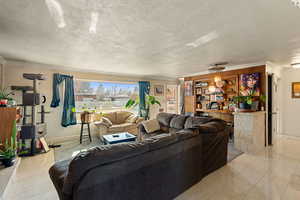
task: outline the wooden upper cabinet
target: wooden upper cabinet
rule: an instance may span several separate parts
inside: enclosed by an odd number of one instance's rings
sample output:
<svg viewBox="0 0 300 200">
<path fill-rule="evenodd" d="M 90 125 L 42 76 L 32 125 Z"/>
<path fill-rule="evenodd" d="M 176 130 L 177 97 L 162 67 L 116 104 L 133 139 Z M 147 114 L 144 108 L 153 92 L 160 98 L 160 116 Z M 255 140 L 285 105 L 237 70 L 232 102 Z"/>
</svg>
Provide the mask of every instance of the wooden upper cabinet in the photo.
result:
<svg viewBox="0 0 300 200">
<path fill-rule="evenodd" d="M 7 139 L 9 142 L 12 134 L 13 123 L 15 119 L 16 121 L 17 119 L 17 108 L 12 108 L 0 107 L 0 133 L 1 141 L 4 143 L 6 139 Z"/>
</svg>

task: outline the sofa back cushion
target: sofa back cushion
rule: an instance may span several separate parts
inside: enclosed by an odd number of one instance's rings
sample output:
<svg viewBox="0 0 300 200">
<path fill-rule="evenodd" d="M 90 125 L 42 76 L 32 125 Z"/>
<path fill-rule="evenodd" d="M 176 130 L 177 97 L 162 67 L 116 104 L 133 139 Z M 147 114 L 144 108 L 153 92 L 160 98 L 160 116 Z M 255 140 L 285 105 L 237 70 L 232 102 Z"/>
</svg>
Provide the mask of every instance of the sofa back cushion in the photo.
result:
<svg viewBox="0 0 300 200">
<path fill-rule="evenodd" d="M 226 128 L 226 122 L 220 119 L 211 119 L 209 122 L 201 124 L 198 128 L 200 133 L 217 133 L 225 130 Z"/>
<path fill-rule="evenodd" d="M 108 118 L 113 124 L 116 124 L 116 112 L 111 112 L 107 113 L 104 113 L 103 116 L 104 117 Z"/>
<path fill-rule="evenodd" d="M 175 114 L 165 113 L 160 113 L 157 115 L 157 119 L 161 126 L 170 127 L 170 122 L 173 116 L 174 118 Z"/>
<path fill-rule="evenodd" d="M 160 130 L 160 126 L 159 122 L 155 119 L 150 120 L 144 121 L 142 123 L 147 133 L 152 133 L 156 131 Z"/>
<path fill-rule="evenodd" d="M 150 151 L 153 150 L 162 148 L 174 143 L 177 142 L 177 136 L 174 134 L 167 134 L 163 133 L 163 134 L 156 135 L 147 139 L 146 139 L 143 141 L 149 145 L 149 149 Z"/>
<path fill-rule="evenodd" d="M 92 169 L 96 167 L 125 159 L 131 157 L 139 155 L 149 151 L 149 145 L 145 143 L 133 142 L 135 143 L 124 143 L 112 145 L 104 145 L 95 147 L 84 152 L 80 152 L 70 163 L 68 172 L 63 189 L 65 194 L 72 194 L 73 188 L 75 184 L 79 182 L 81 177 L 87 172 Z"/>
<path fill-rule="evenodd" d="M 209 122 L 211 119 L 212 118 L 204 117 L 188 117 L 185 122 L 184 127 L 186 129 L 192 128 L 196 128 L 205 123 Z"/>
<path fill-rule="evenodd" d="M 116 114 L 116 119 L 115 123 L 117 124 L 121 124 L 126 122 L 127 118 L 132 115 L 133 115 L 133 113 L 126 111 L 117 111 Z"/>
<path fill-rule="evenodd" d="M 186 116 L 182 115 L 176 115 L 173 117 L 172 118 L 170 122 L 170 127 L 172 128 L 179 129 L 183 129 L 184 127 L 184 125 L 186 120 Z"/>
</svg>

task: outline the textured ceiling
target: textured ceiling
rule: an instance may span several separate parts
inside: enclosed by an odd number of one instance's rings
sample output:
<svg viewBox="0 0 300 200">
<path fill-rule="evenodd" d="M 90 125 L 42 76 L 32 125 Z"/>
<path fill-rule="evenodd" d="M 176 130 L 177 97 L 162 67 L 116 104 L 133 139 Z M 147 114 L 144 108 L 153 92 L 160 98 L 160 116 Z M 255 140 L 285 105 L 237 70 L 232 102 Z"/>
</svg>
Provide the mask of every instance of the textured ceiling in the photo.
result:
<svg viewBox="0 0 300 200">
<path fill-rule="evenodd" d="M 229 0 L 223 1 L 215 0 L 95 0 L 0 0 L 0 55 L 9 58 L 74 68 L 91 71 L 153 77 L 165 76 L 172 77 L 178 77 L 207 70 L 209 64 L 222 61 L 228 61 L 232 65 L 269 61 L 281 64 L 288 64 L 300 54 L 300 9 L 293 6 L 290 0 Z"/>
</svg>

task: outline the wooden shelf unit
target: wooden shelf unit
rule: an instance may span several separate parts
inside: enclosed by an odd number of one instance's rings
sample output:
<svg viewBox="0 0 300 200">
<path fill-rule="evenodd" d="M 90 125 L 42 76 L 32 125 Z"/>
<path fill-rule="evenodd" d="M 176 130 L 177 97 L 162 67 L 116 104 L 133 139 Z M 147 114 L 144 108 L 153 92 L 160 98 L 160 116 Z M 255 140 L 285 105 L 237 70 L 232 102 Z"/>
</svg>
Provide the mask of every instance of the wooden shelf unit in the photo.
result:
<svg viewBox="0 0 300 200">
<path fill-rule="evenodd" d="M 225 82 L 223 87 L 217 87 L 217 85 L 214 80 L 214 76 L 209 79 L 199 79 L 194 81 L 194 89 L 195 99 L 196 105 L 195 112 L 210 112 L 210 113 L 214 112 L 219 113 L 233 113 L 227 109 L 230 102 L 234 96 L 238 95 L 238 76 L 236 75 L 232 75 L 230 76 L 224 76 L 220 79 Z M 218 91 L 212 92 L 210 92 L 208 88 L 212 86 Z M 214 105 L 218 105 L 218 108 L 213 109 L 210 107 L 212 103 L 217 103 Z M 226 110 L 222 108 L 227 107 Z"/>
<path fill-rule="evenodd" d="M 265 94 L 266 88 L 266 68 L 263 64 L 263 66 L 255 66 L 242 69 L 213 73 L 194 76 L 184 78 L 185 81 L 193 81 L 194 91 L 193 96 L 185 96 L 185 111 L 188 112 L 197 114 L 199 112 L 203 112 L 207 113 L 211 116 L 220 116 L 231 119 L 233 116 L 231 111 L 227 110 L 215 110 L 207 109 L 205 105 L 208 103 L 215 102 L 227 104 L 232 97 L 239 95 L 239 90 L 240 88 L 239 83 L 239 79 L 241 74 L 246 74 L 250 73 L 259 72 L 261 76 L 260 82 L 261 94 Z M 200 100 L 201 103 L 206 104 L 199 107 L 198 103 L 199 101 L 199 96 L 204 96 L 197 91 L 197 89 L 202 88 L 197 86 L 197 82 L 201 81 L 205 82 L 206 81 L 210 84 L 207 86 L 207 90 L 210 85 L 215 85 L 214 77 L 219 76 L 221 80 L 226 81 L 235 80 L 235 83 L 231 85 L 227 83 L 224 87 L 224 100 L 212 101 L 211 99 L 207 100 Z"/>
</svg>

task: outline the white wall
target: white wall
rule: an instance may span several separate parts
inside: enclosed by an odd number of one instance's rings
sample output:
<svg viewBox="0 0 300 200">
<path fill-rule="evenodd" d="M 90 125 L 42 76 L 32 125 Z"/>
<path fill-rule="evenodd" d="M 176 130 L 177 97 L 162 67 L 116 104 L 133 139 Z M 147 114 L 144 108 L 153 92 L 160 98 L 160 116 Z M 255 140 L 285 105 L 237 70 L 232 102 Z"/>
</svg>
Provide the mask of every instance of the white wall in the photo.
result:
<svg viewBox="0 0 300 200">
<path fill-rule="evenodd" d="M 111 81 L 139 81 L 143 78 L 133 77 L 117 76 L 109 75 L 105 75 L 96 73 L 92 73 L 76 72 L 59 70 L 59 67 L 52 66 L 33 63 L 11 61 L 7 61 L 5 65 L 4 71 L 5 83 L 4 81 L 5 87 L 13 85 L 32 85 L 32 81 L 24 79 L 22 76 L 23 73 L 43 73 L 47 78 L 47 80 L 39 82 L 38 91 L 46 95 L 47 99 L 46 107 L 46 111 L 52 112 L 46 116 L 46 120 L 48 128 L 48 133 L 46 137 L 49 140 L 53 141 L 57 141 L 71 137 L 77 136 L 78 138 L 80 129 L 79 125 L 72 126 L 65 128 L 60 125 L 61 118 L 62 114 L 63 103 L 57 108 L 50 108 L 50 105 L 52 97 L 52 81 L 53 73 L 61 73 L 73 75 L 75 78 L 82 79 L 94 80 Z M 164 81 L 158 80 L 156 81 L 150 80 L 151 85 L 158 84 L 163 84 L 166 89 L 166 83 L 173 84 L 177 81 Z M 157 114 L 159 107 L 157 106 L 151 109 L 150 117 L 154 117 Z M 165 97 L 161 97 L 160 100 L 164 109 L 166 109 Z M 16 93 L 16 97 L 19 103 L 21 103 L 20 93 Z M 61 93 L 62 103 L 63 101 L 62 89 Z M 92 127 L 93 133 L 96 131 L 94 127 Z M 153 88 L 151 88 L 151 92 L 153 92 Z"/>
<path fill-rule="evenodd" d="M 300 137 L 300 99 L 291 98 L 292 84 L 292 82 L 300 82 L 300 69 L 295 69 L 287 68 L 282 71 L 281 82 L 280 81 L 281 96 L 281 103 L 282 121 L 282 133 L 280 133 L 284 135 Z"/>
</svg>

